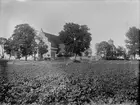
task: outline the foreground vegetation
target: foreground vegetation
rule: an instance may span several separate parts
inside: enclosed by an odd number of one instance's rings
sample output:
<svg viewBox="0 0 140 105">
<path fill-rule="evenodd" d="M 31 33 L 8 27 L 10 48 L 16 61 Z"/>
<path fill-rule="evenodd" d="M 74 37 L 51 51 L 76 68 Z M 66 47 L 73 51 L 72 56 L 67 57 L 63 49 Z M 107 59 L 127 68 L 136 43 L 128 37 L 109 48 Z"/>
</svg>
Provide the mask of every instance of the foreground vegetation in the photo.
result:
<svg viewBox="0 0 140 105">
<path fill-rule="evenodd" d="M 1 104 L 4 103 L 15 105 L 89 105 L 104 105 L 102 104 L 110 105 L 126 103 L 130 103 L 127 105 L 136 105 L 136 101 L 138 97 L 138 62 L 118 61 L 93 61 L 93 62 L 71 63 L 66 65 L 63 61 L 63 63 L 52 63 L 53 67 L 61 69 L 61 70 L 65 72 L 61 75 L 57 75 L 51 76 L 47 75 L 43 77 L 43 79 L 33 77 L 29 78 L 27 77 L 23 77 L 22 80 L 19 76 L 19 80 L 15 82 L 11 82 L 1 81 L 0 86 L 0 100 Z"/>
</svg>

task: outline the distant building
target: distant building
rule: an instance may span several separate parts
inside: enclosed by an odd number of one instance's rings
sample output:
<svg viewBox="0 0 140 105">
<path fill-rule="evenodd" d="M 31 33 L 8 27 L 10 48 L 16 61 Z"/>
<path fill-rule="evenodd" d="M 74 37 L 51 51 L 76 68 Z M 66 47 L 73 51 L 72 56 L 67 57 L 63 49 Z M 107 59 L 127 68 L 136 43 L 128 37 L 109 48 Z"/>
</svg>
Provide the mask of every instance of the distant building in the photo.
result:
<svg viewBox="0 0 140 105">
<path fill-rule="evenodd" d="M 92 50 L 93 49 L 89 48 L 85 50 L 83 56 L 86 56 L 86 52 L 88 57 L 90 57 L 92 56 Z"/>
<path fill-rule="evenodd" d="M 109 39 L 108 42 L 109 45 L 111 45 L 111 49 L 110 49 L 112 53 L 113 54 L 111 54 L 108 56 L 113 56 L 111 57 L 115 56 L 115 54 L 117 51 L 116 46 L 115 48 L 114 41 L 111 39 Z M 97 51 L 96 52 L 96 56 L 94 57 L 97 61 L 98 60 L 105 56 L 104 52 L 100 54 L 97 54 Z M 95 48 L 97 50 L 98 49 L 99 45 L 99 43 L 96 43 Z"/>
<path fill-rule="evenodd" d="M 116 48 L 114 44 L 114 42 L 111 38 L 109 41 L 108 39 L 108 45 L 109 43 L 112 47 L 112 51 L 115 52 L 116 52 Z"/>
</svg>

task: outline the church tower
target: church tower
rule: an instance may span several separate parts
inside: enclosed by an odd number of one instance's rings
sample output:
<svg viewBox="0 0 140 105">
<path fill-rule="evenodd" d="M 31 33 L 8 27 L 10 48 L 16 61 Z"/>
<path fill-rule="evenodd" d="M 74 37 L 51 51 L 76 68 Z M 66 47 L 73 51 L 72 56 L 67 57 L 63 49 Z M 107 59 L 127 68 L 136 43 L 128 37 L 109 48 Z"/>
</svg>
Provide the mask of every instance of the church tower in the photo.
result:
<svg viewBox="0 0 140 105">
<path fill-rule="evenodd" d="M 112 51 L 116 52 L 114 51 L 116 51 L 116 46 L 115 48 L 114 42 L 111 38 L 109 41 L 108 39 L 108 45 L 109 43 L 112 47 Z"/>
<path fill-rule="evenodd" d="M 108 43 L 111 45 L 114 45 L 114 41 L 111 39 L 109 41 L 108 39 Z"/>
</svg>

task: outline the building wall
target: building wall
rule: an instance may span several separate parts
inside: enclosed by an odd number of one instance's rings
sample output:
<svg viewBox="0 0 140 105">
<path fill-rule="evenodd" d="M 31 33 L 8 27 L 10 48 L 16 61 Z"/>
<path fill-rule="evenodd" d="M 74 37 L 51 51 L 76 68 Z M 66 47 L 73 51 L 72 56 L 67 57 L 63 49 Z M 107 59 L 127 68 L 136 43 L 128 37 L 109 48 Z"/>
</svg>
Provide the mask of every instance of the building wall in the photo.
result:
<svg viewBox="0 0 140 105">
<path fill-rule="evenodd" d="M 3 49 L 2 48 L 0 44 L 0 57 L 1 59 Z"/>
<path fill-rule="evenodd" d="M 63 44 L 59 44 L 59 49 L 60 49 L 59 53 L 64 53 L 65 51 L 65 45 Z"/>
<path fill-rule="evenodd" d="M 114 42 L 111 38 L 108 42 L 108 45 L 109 43 L 112 47 L 112 51 L 116 51 L 116 46 L 115 48 Z"/>
<path fill-rule="evenodd" d="M 48 52 L 45 54 L 43 55 L 46 57 L 48 57 L 49 54 L 51 57 L 51 44 L 48 40 L 48 39 L 45 35 L 43 31 L 41 30 L 39 34 L 39 38 L 40 36 L 43 41 L 48 47 Z"/>
<path fill-rule="evenodd" d="M 40 37 L 43 42 L 48 46 L 48 52 L 44 54 L 43 53 L 43 58 L 49 58 L 47 57 L 55 58 L 56 56 L 56 54 L 57 48 L 52 47 L 51 42 L 50 43 L 47 37 L 46 37 L 44 32 L 41 30 L 38 35 L 38 37 Z M 40 43 L 38 41 L 40 40 L 36 39 L 36 42 Z M 37 55 L 38 57 L 38 54 Z M 49 56 L 48 57 L 48 55 L 49 55 Z"/>
<path fill-rule="evenodd" d="M 51 56 L 54 60 L 56 57 L 56 51 L 52 51 L 51 54 Z"/>
</svg>

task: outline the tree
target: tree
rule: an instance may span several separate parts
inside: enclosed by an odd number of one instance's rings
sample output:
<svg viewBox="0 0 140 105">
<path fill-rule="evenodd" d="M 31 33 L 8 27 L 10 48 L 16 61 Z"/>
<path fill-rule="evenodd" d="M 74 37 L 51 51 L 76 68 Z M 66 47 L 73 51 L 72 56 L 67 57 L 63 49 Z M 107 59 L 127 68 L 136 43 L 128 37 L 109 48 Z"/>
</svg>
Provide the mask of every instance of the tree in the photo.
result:
<svg viewBox="0 0 140 105">
<path fill-rule="evenodd" d="M 90 57 L 92 54 L 92 50 L 93 49 L 89 48 L 84 52 L 84 54 L 86 57 Z"/>
<path fill-rule="evenodd" d="M 38 45 L 35 40 L 34 38 L 34 42 L 33 40 L 31 46 L 32 51 L 31 49 L 34 59 L 34 62 L 36 60 L 36 56 L 38 47 Z"/>
<path fill-rule="evenodd" d="M 126 49 L 124 47 L 120 46 L 118 46 L 116 50 L 117 50 L 117 54 L 115 55 L 119 56 L 123 56 L 125 59 L 126 55 Z"/>
<path fill-rule="evenodd" d="M 36 55 L 38 51 L 39 57 L 39 59 L 43 59 L 43 54 L 47 53 L 48 51 L 48 45 L 46 45 L 42 38 L 36 35 L 35 38 L 35 40 L 33 44 L 34 48 L 33 50 L 34 54 L 34 61 L 35 59 L 35 53 Z M 49 54 L 48 56 L 50 56 Z"/>
<path fill-rule="evenodd" d="M 107 43 L 109 42 L 103 41 L 99 43 L 98 42 L 98 46 L 96 46 L 96 49 L 97 53 L 96 51 L 97 55 L 99 55 L 105 58 L 110 55 L 111 55 L 111 50 L 112 46 Z"/>
<path fill-rule="evenodd" d="M 81 53 L 85 51 L 85 50 L 89 48 L 91 39 L 91 34 L 87 31 L 89 31 L 89 28 L 85 25 L 81 25 L 73 23 L 66 23 L 64 26 L 63 30 L 60 33 L 59 31 L 59 36 L 61 40 L 65 45 L 66 46 L 65 49 L 67 53 L 74 53 L 75 55 L 75 60 L 76 58 L 77 55 L 81 55 Z"/>
<path fill-rule="evenodd" d="M 16 26 L 13 34 L 12 37 L 13 40 L 12 41 L 15 48 L 13 49 L 16 51 L 20 52 L 23 57 L 25 57 L 26 62 L 27 61 L 27 57 L 28 55 L 32 55 L 33 53 L 33 48 L 32 50 L 33 46 L 34 38 L 36 34 L 36 31 L 30 26 L 28 25 L 30 24 L 21 24 Z"/>
<path fill-rule="evenodd" d="M 89 53 L 88 51 L 85 51 L 85 55 L 86 57 L 90 54 Z"/>
<path fill-rule="evenodd" d="M 131 55 L 133 55 L 135 59 L 136 54 L 140 55 L 139 54 L 139 45 L 140 37 L 140 33 L 139 35 L 140 30 L 135 27 L 130 27 L 132 28 L 129 28 L 128 32 L 126 34 L 127 39 L 125 40 L 127 49 L 128 49 L 128 53 Z"/>
<path fill-rule="evenodd" d="M 7 52 L 5 53 L 9 55 L 9 60 L 10 60 L 13 48 L 12 50 L 12 40 L 9 38 L 4 45 L 4 51 Z"/>
<path fill-rule="evenodd" d="M 0 45 L 2 49 L 2 58 L 4 58 L 4 44 L 6 43 L 7 39 L 2 37 L 0 37 Z"/>
<path fill-rule="evenodd" d="M 47 53 L 48 52 L 47 48 L 48 48 L 47 44 L 46 46 L 43 41 L 40 41 L 38 45 L 38 52 L 39 50 L 40 59 L 43 59 L 43 54 Z"/>
</svg>

